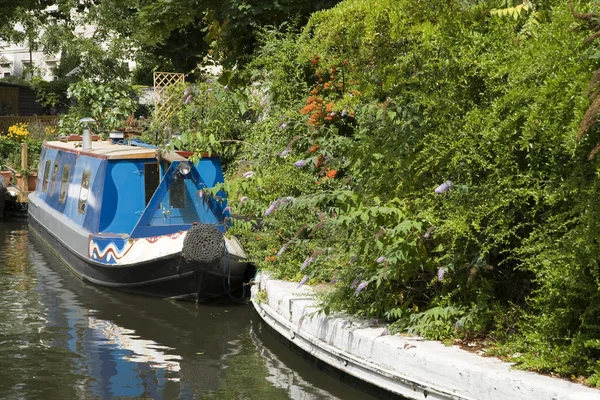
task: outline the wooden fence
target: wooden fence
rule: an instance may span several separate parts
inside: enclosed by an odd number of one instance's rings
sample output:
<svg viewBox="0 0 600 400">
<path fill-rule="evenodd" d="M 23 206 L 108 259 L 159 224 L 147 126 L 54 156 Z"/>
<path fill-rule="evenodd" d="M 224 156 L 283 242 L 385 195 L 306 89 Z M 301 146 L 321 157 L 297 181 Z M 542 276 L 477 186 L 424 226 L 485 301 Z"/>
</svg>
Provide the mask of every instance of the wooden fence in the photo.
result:
<svg viewBox="0 0 600 400">
<path fill-rule="evenodd" d="M 10 126 L 20 123 L 27 123 L 30 127 L 30 132 L 32 131 L 31 126 L 35 125 L 40 127 L 41 131 L 44 131 L 46 127 L 56 128 L 59 120 L 59 116 L 0 116 L 0 134 L 6 134 Z"/>
</svg>

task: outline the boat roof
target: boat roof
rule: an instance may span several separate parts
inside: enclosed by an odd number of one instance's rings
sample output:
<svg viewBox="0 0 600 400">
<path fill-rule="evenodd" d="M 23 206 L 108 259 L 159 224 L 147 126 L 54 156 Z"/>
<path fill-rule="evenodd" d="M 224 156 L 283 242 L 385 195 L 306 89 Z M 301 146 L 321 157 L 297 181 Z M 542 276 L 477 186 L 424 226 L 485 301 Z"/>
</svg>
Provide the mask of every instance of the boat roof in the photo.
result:
<svg viewBox="0 0 600 400">
<path fill-rule="evenodd" d="M 126 159 L 141 159 L 156 158 L 158 149 L 135 146 L 115 144 L 105 141 L 93 141 L 90 150 L 82 150 L 82 141 L 49 141 L 45 144 L 50 148 L 93 157 L 111 160 Z"/>
</svg>

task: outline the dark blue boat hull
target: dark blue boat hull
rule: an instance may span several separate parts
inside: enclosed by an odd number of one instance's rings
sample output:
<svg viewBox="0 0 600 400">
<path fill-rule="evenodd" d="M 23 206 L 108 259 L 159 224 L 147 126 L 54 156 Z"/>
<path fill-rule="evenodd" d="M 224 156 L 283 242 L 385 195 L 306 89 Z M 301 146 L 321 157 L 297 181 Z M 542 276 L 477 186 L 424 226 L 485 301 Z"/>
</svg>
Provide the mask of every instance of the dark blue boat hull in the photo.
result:
<svg viewBox="0 0 600 400">
<path fill-rule="evenodd" d="M 197 265 L 187 262 L 181 257 L 180 253 L 132 265 L 120 266 L 107 265 L 95 262 L 74 252 L 60 240 L 30 215 L 29 224 L 31 229 L 41 240 L 66 266 L 83 279 L 94 284 L 139 294 L 167 298 L 200 300 L 218 297 L 231 297 L 239 298 L 243 291 L 243 286 L 253 277 L 253 269 L 248 263 L 227 254 L 220 263 L 206 270 Z"/>
</svg>

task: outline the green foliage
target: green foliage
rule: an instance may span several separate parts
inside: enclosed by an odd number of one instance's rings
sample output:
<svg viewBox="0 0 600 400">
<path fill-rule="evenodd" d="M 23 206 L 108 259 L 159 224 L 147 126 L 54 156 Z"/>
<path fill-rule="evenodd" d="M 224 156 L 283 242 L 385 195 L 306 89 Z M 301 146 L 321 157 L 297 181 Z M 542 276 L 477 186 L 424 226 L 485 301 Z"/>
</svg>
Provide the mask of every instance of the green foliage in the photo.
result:
<svg viewBox="0 0 600 400">
<path fill-rule="evenodd" d="M 98 40 L 112 34 L 119 38 L 108 55 L 99 51 L 98 42 L 74 42 L 71 55 L 82 49 L 101 70 L 88 74 L 98 81 L 119 71 L 117 60 L 135 41 L 149 71 L 162 64 L 187 73 L 196 67 L 201 55 L 238 65 L 231 80 L 229 70 L 220 81 L 173 88 L 177 112 L 172 124 L 181 135 L 172 145 L 196 151 L 222 153 L 228 175 L 223 189 L 228 190 L 235 234 L 241 237 L 249 257 L 257 266 L 285 279 L 329 285 L 320 299 L 323 312 L 340 310 L 385 319 L 396 329 L 438 339 L 491 335 L 499 339 L 495 352 L 532 369 L 568 377 L 584 375 L 593 386 L 600 383 L 600 270 L 597 260 L 600 211 L 598 192 L 600 128 L 591 123 L 585 135 L 576 135 L 598 84 L 591 77 L 598 68 L 598 45 L 588 40 L 588 27 L 573 17 L 567 3 L 558 0 L 473 2 L 436 0 L 424 4 L 407 0 L 344 0 L 334 8 L 313 13 L 300 34 L 295 33 L 309 12 L 337 3 L 267 2 L 251 6 L 243 2 L 135 1 L 127 4 L 113 0 L 89 8 L 81 17 L 104 22 Z M 86 115 L 105 119 L 108 127 L 129 109 L 124 91 L 82 83 L 71 91 L 81 99 L 62 127 Z M 54 38 L 63 38 L 72 17 L 65 17 Z M 580 0 L 574 8 L 593 11 L 596 2 Z M 286 21 L 295 13 L 301 14 L 295 23 Z M 192 41 L 195 47 L 187 53 L 183 52 Z M 203 36 L 206 42 L 188 40 Z"/>
<path fill-rule="evenodd" d="M 70 108 L 68 113 L 60 118 L 58 133 L 63 134 L 79 134 L 82 128 L 79 121 L 82 118 L 90 117 L 96 120 L 95 132 L 105 133 L 115 129 L 122 125 L 122 121 L 135 111 L 135 105 L 132 99 L 132 88 L 124 84 L 117 82 L 110 84 L 97 84 L 89 81 L 81 80 L 69 86 L 67 93 L 68 98 L 72 98 L 76 100 L 76 104 Z"/>
<path fill-rule="evenodd" d="M 453 337 L 469 338 L 491 334 L 501 340 L 497 352 L 516 350 L 524 367 L 566 375 L 590 376 L 589 384 L 597 384 L 600 331 L 597 226 L 600 209 L 596 199 L 598 168 L 593 148 L 600 140 L 597 127 L 577 142 L 577 129 L 589 104 L 586 89 L 598 61 L 582 46 L 587 33 L 577 29 L 567 4 L 549 1 L 521 7 L 509 19 L 492 10 L 515 6 L 504 2 L 485 2 L 472 6 L 460 1 L 432 1 L 426 7 L 407 0 L 370 2 L 346 0 L 331 10 L 314 13 L 300 36 L 266 29 L 261 36 L 261 48 L 242 74 L 270 100 L 240 133 L 234 163 L 230 162 L 227 183 L 234 219 L 234 232 L 241 236 L 252 261 L 279 277 L 328 284 L 329 289 L 320 299 L 323 312 L 344 310 L 358 315 L 380 317 L 393 323 L 392 328 L 438 339 Z"/>
<path fill-rule="evenodd" d="M 42 138 L 37 138 L 29 137 L 22 141 L 18 139 L 9 138 L 5 136 L 0 136 L 0 167 L 9 167 L 18 172 L 28 175 L 33 172 L 37 171 L 40 157 L 43 140 Z M 23 170 L 21 160 L 21 147 L 22 143 L 26 143 L 28 147 L 28 168 Z"/>
<path fill-rule="evenodd" d="M 166 124 L 177 127 L 180 136 L 172 143 L 175 148 L 193 151 L 200 157 L 203 153 L 218 153 L 226 163 L 234 156 L 238 148 L 236 144 L 245 144 L 241 139 L 242 132 L 247 126 L 246 122 L 251 115 L 247 97 L 242 91 L 232 90 L 213 79 L 209 78 L 204 82 L 187 86 L 183 85 L 172 88 L 168 95 L 170 99 L 169 106 L 177 111 L 172 119 Z"/>
<path fill-rule="evenodd" d="M 201 1 L 189 0 L 159 1 L 140 1 L 136 24 L 139 28 L 137 37 L 144 44 L 154 46 L 164 44 L 171 44 L 164 49 L 168 49 L 181 44 L 194 43 L 204 45 L 204 49 L 199 49 L 207 56 L 204 61 L 217 60 L 223 65 L 231 67 L 245 63 L 255 49 L 258 33 L 262 27 L 284 23 L 293 16 L 306 20 L 313 11 L 331 7 L 340 0 L 301 1 L 295 0 L 272 1 L 263 1 L 253 4 L 238 0 L 217 1 L 205 0 Z M 187 72 L 195 67 L 194 62 L 200 52 L 187 52 L 171 58 L 182 64 L 183 59 L 191 59 L 193 63 L 186 63 L 188 69 L 177 69 L 183 72 Z M 204 41 L 189 40 L 203 37 Z"/>
</svg>

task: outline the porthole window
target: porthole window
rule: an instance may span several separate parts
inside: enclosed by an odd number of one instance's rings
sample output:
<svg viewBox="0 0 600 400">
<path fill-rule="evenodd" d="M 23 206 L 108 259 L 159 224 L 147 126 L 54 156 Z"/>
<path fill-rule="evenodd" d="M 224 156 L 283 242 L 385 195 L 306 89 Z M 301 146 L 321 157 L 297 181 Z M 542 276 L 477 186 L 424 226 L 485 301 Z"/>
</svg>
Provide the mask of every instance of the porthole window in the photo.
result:
<svg viewBox="0 0 600 400">
<path fill-rule="evenodd" d="M 57 174 L 59 167 L 58 163 L 55 163 L 54 166 L 52 173 L 52 175 L 50 181 L 50 194 L 51 196 L 54 195 L 56 182 Z"/>
<path fill-rule="evenodd" d="M 91 175 L 90 171 L 84 171 L 82 175 L 79 198 L 78 207 L 78 213 L 85 214 L 89 192 L 90 181 Z"/>
<path fill-rule="evenodd" d="M 67 196 L 67 191 L 69 182 L 70 174 L 70 165 L 64 165 L 63 170 L 60 191 L 59 200 L 61 203 L 65 203 Z"/>
<path fill-rule="evenodd" d="M 50 171 L 50 167 L 51 163 L 50 160 L 47 160 L 45 164 L 44 174 L 43 177 L 42 192 L 46 192 L 48 185 L 48 179 Z"/>
</svg>

